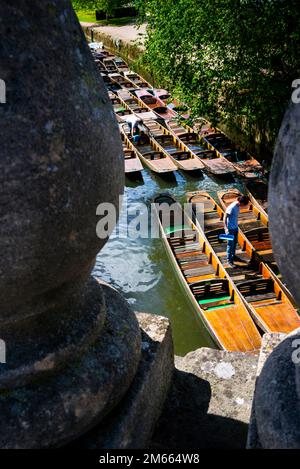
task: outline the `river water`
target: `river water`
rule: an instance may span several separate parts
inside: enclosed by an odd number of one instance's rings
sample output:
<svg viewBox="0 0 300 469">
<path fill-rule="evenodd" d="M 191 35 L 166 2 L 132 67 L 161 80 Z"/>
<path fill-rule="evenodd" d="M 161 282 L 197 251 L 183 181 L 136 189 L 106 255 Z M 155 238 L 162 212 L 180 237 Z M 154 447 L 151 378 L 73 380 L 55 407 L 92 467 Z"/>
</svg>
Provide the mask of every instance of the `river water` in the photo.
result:
<svg viewBox="0 0 300 469">
<path fill-rule="evenodd" d="M 184 355 L 188 352 L 204 346 L 214 347 L 214 345 L 178 281 L 166 253 L 161 239 L 142 238 L 134 239 L 112 236 L 97 257 L 94 275 L 101 278 L 109 283 L 124 295 L 135 311 L 152 313 L 165 316 L 170 319 L 172 326 L 175 350 L 176 355 Z M 132 210 L 138 210 L 140 202 L 150 206 L 153 197 L 162 192 L 168 192 L 178 201 L 184 203 L 186 191 L 203 190 L 210 192 L 214 197 L 219 189 L 233 187 L 244 189 L 236 179 L 224 181 L 210 177 L 205 174 L 194 177 L 178 171 L 175 173 L 174 180 L 164 179 L 144 168 L 141 181 L 134 181 L 126 178 L 125 195 L 128 207 Z M 121 218 L 120 225 L 125 222 Z"/>
</svg>

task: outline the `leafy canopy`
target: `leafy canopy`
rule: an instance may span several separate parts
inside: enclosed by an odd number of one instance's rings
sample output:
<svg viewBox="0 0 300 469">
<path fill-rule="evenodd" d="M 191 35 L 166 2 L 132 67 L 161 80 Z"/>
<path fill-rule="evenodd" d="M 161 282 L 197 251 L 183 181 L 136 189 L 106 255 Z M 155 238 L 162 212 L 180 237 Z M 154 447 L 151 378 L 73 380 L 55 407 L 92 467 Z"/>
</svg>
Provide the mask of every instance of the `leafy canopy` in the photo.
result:
<svg viewBox="0 0 300 469">
<path fill-rule="evenodd" d="M 128 4 L 128 0 L 73 0 L 72 2 L 74 10 L 103 10 L 107 15 L 111 15 L 114 11 L 115 9 L 120 7 L 125 6 Z"/>
<path fill-rule="evenodd" d="M 210 117 L 214 123 L 224 120 L 244 122 L 250 128 L 254 125 L 272 140 L 277 134 L 284 111 L 291 94 L 291 82 L 300 76 L 300 15 L 299 0 L 137 0 L 142 20 L 148 21 L 148 36 L 144 61 L 149 70 L 162 85 L 167 86 L 181 99 L 192 108 L 195 114 Z"/>
</svg>

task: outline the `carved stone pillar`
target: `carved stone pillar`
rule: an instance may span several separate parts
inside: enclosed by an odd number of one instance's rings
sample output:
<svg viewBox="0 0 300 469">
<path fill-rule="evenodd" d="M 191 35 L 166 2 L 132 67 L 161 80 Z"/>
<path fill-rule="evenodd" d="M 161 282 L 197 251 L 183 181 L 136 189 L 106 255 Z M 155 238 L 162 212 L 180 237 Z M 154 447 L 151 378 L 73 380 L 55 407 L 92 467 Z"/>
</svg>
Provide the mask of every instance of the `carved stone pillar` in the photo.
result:
<svg viewBox="0 0 300 469">
<path fill-rule="evenodd" d="M 300 187 L 299 182 L 300 160 L 300 105 L 291 103 L 284 118 L 278 139 L 271 174 L 269 192 L 269 202 L 270 228 L 275 256 L 284 279 L 296 300 L 300 305 L 300 224 Z M 300 448 L 300 331 L 298 330 L 286 338 L 272 353 L 267 360 L 258 379 L 253 407 L 253 414 L 255 418 L 256 436 L 257 441 L 250 441 L 250 445 L 266 448 Z"/>
<path fill-rule="evenodd" d="M 118 199 L 123 190 L 123 157 L 118 129 L 110 102 L 96 68 L 69 0 L 28 1 L 24 0 L 0 1 L 1 46 L 0 51 L 0 78 L 6 81 L 8 103 L 0 106 L 1 145 L 0 164 L 0 338 L 6 342 L 8 363 L 0 365 L 0 447 L 49 447 L 58 446 L 77 437 L 103 418 L 123 397 L 134 377 L 140 357 L 140 332 L 135 316 L 119 294 L 110 292 L 110 305 L 105 304 L 105 289 L 89 276 L 97 254 L 105 242 L 96 237 L 96 208 L 100 202 L 109 202 L 118 207 Z"/>
</svg>

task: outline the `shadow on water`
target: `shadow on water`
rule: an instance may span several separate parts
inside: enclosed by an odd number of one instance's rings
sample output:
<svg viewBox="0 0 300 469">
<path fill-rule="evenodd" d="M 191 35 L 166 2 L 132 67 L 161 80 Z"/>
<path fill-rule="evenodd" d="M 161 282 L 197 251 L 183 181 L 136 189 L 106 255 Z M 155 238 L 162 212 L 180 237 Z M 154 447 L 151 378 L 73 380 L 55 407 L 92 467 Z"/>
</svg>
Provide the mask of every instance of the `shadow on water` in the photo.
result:
<svg viewBox="0 0 300 469">
<path fill-rule="evenodd" d="M 123 237 L 118 237 L 113 234 L 97 257 L 94 275 L 102 278 L 121 292 L 136 311 L 142 311 L 166 316 L 171 320 L 176 354 L 183 355 L 190 351 L 203 346 L 213 346 L 212 341 L 182 289 L 160 239 L 143 238 L 131 239 L 127 234 L 126 214 L 124 206 L 118 226 L 119 231 L 123 233 Z M 177 170 L 173 175 L 161 177 L 144 168 L 142 172 L 142 180 L 130 180 L 126 178 L 125 194 L 130 213 L 139 213 L 142 204 L 142 210 L 149 208 L 154 196 L 162 192 L 168 192 L 181 203 L 186 202 L 186 192 L 200 190 L 209 191 L 215 198 L 217 191 L 231 187 L 236 187 L 242 190 L 244 186 L 238 182 L 217 180 L 204 173 L 198 178 Z"/>
<path fill-rule="evenodd" d="M 176 187 L 178 184 L 175 174 L 172 172 L 164 174 L 153 174 L 153 173 L 149 176 L 153 178 L 153 182 L 157 184 L 157 186 L 161 189 L 163 189 L 167 187 Z"/>
<path fill-rule="evenodd" d="M 136 172 L 138 173 L 127 174 L 125 178 L 125 186 L 128 187 L 134 188 L 144 184 L 144 181 L 143 176 L 141 172 Z"/>
</svg>

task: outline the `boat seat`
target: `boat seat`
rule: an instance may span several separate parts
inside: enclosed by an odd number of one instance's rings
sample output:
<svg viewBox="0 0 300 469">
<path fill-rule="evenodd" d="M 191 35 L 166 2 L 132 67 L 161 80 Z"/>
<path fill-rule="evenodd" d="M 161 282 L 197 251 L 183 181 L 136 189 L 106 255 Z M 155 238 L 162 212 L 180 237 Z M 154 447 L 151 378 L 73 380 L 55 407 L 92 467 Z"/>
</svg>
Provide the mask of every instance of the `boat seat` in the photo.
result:
<svg viewBox="0 0 300 469">
<path fill-rule="evenodd" d="M 254 302 L 266 299 L 270 299 L 277 298 L 277 296 L 274 290 L 274 280 L 271 278 L 260 278 L 262 279 L 247 280 L 243 282 L 237 282 L 237 286 L 240 292 L 245 298 L 249 302 Z"/>
<path fill-rule="evenodd" d="M 211 302 L 212 303 L 220 301 L 225 301 L 229 302 L 232 301 L 229 290 L 228 279 L 220 279 L 205 280 L 191 285 L 191 289 L 196 299 L 200 305 L 204 307 L 206 305 L 211 306 Z"/>
<path fill-rule="evenodd" d="M 219 298 L 219 300 L 213 301 L 207 300 L 202 300 L 198 302 L 203 310 L 208 310 L 217 308 L 221 307 L 230 306 L 234 305 L 234 301 L 232 301 L 231 296 L 226 296 L 222 298 Z"/>
<path fill-rule="evenodd" d="M 207 262 L 205 266 L 204 264 L 203 267 L 192 269 L 187 270 L 183 271 L 184 275 L 187 277 L 195 277 L 206 276 L 215 272 L 215 270 L 213 266 Z"/>
<path fill-rule="evenodd" d="M 162 152 L 156 151 L 149 151 L 144 153 L 143 152 L 143 156 L 147 159 L 154 160 L 165 158 L 165 156 Z"/>
<path fill-rule="evenodd" d="M 174 158 L 178 161 L 182 161 L 186 160 L 191 159 L 191 154 L 186 151 L 176 151 L 172 153 L 171 153 L 173 158 Z"/>
<path fill-rule="evenodd" d="M 246 298 L 247 302 L 251 303 L 256 302 L 267 299 L 269 300 L 272 299 L 277 299 L 277 297 L 275 293 L 273 292 L 269 292 L 271 293 L 265 293 L 248 296 Z"/>
<path fill-rule="evenodd" d="M 269 230 L 268 229 L 267 227 L 261 227 L 263 228 L 258 228 L 245 232 L 246 237 L 257 251 L 261 250 L 265 251 L 270 249 L 272 248 Z"/>
</svg>

